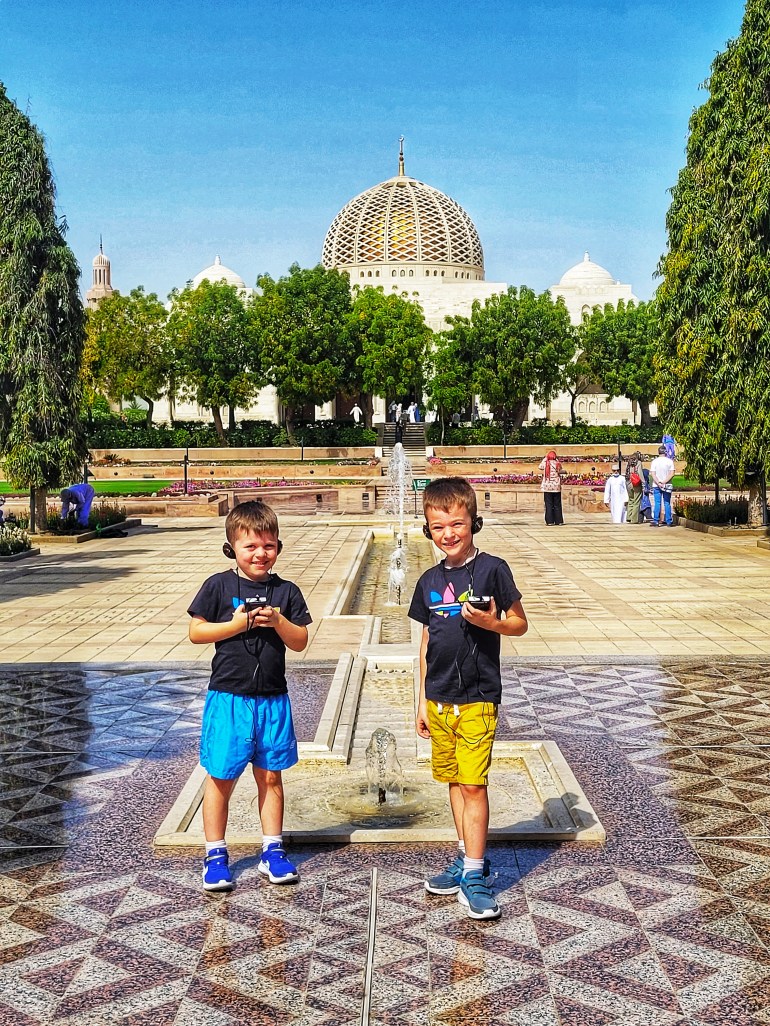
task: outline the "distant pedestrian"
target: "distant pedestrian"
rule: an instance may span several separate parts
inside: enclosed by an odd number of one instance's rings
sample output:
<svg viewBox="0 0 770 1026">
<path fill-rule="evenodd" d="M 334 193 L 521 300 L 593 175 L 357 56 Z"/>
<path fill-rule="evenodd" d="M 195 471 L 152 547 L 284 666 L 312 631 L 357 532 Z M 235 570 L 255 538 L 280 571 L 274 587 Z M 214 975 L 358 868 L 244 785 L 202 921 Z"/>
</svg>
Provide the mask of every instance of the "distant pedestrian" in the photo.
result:
<svg viewBox="0 0 770 1026">
<path fill-rule="evenodd" d="M 672 482 L 675 471 L 674 461 L 667 455 L 667 447 L 662 443 L 658 450 L 658 456 L 651 462 L 650 473 L 653 483 L 653 496 L 654 500 L 653 519 L 650 526 L 659 527 L 661 505 L 663 506 L 665 526 L 674 527 L 671 506 L 671 499 L 673 488 Z"/>
<path fill-rule="evenodd" d="M 388 407 L 388 411 L 392 422 L 396 422 L 397 418 L 396 413 L 397 409 L 397 405 L 395 401 L 391 401 Z"/>
<path fill-rule="evenodd" d="M 640 506 L 640 522 L 652 522 L 653 516 L 652 510 L 650 476 L 650 472 L 647 468 L 643 468 L 642 472 L 643 480 L 643 493 Z"/>
<path fill-rule="evenodd" d="M 414 405 L 414 422 L 418 424 L 421 420 L 421 415 L 419 406 L 416 402 Z"/>
<path fill-rule="evenodd" d="M 360 423 L 361 419 L 363 415 L 363 411 L 360 406 L 356 403 L 350 410 L 350 414 L 353 418 L 357 427 Z"/>
<path fill-rule="evenodd" d="M 613 523 L 623 523 L 626 519 L 626 505 L 628 501 L 628 495 L 625 478 L 620 475 L 620 464 L 613 464 L 612 469 L 613 473 L 606 481 L 604 495 L 604 503 L 610 507 L 611 518 Z"/>
<path fill-rule="evenodd" d="M 409 423 L 415 423 L 415 414 L 416 404 L 412 401 L 407 408 L 407 415 Z"/>
<path fill-rule="evenodd" d="M 545 515 L 545 523 L 549 526 L 563 524 L 562 498 L 561 491 L 562 484 L 561 479 L 562 465 L 557 459 L 555 451 L 550 450 L 538 466 L 542 473 L 541 488 L 544 497 Z"/>
<path fill-rule="evenodd" d="M 60 491 L 60 499 L 62 504 L 61 511 L 61 519 L 66 520 L 70 513 L 74 514 L 77 524 L 82 527 L 88 527 L 89 521 L 89 516 L 95 493 L 93 486 L 86 483 L 72 485 Z"/>
<path fill-rule="evenodd" d="M 397 423 L 400 423 L 402 418 L 402 410 L 403 408 L 400 402 L 396 404 L 395 416 L 394 418 Z"/>
<path fill-rule="evenodd" d="M 643 465 L 643 458 L 641 452 L 637 451 L 626 460 L 625 478 L 628 495 L 627 518 L 627 523 L 636 524 L 640 522 L 640 511 L 644 490 Z"/>
</svg>

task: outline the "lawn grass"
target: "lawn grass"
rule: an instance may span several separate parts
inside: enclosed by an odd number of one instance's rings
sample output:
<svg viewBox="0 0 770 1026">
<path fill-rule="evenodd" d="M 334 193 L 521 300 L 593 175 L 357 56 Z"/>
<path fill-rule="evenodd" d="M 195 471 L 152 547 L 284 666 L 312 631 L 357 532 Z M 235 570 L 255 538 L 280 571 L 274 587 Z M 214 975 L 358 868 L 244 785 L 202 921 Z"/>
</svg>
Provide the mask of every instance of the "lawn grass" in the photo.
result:
<svg viewBox="0 0 770 1026">
<path fill-rule="evenodd" d="M 149 481 L 140 480 L 92 481 L 96 494 L 105 496 L 116 495 L 149 495 L 173 484 L 171 480 L 153 479 Z M 0 494 L 6 495 L 29 496 L 28 492 L 12 488 L 7 482 L 0 482 Z M 58 498 L 57 489 L 49 493 L 49 499 Z"/>
</svg>

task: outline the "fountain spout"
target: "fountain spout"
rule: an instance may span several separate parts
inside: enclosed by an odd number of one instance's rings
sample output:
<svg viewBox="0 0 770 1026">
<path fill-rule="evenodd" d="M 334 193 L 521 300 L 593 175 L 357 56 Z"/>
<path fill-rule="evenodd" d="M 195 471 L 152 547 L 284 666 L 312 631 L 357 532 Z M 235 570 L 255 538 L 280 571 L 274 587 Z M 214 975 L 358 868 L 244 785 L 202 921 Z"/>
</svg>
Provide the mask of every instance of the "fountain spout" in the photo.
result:
<svg viewBox="0 0 770 1026">
<path fill-rule="evenodd" d="M 392 733 L 384 728 L 377 728 L 372 735 L 365 753 L 367 782 L 370 796 L 376 805 L 394 804 L 398 805 L 403 803 L 404 780 L 403 773 L 398 759 L 396 738 Z"/>
</svg>

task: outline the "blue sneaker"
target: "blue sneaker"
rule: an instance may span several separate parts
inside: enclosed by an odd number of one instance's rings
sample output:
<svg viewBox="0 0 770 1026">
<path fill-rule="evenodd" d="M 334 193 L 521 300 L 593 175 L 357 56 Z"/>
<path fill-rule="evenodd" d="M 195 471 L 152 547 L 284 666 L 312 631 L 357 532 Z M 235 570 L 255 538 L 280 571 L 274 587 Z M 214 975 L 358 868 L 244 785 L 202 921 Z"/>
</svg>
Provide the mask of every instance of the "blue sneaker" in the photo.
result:
<svg viewBox="0 0 770 1026">
<path fill-rule="evenodd" d="M 288 858 L 281 844 L 273 842 L 263 851 L 258 867 L 259 873 L 267 876 L 271 883 L 278 884 L 295 883 L 299 878 L 298 871 Z"/>
<path fill-rule="evenodd" d="M 233 880 L 228 866 L 229 856 L 226 848 L 214 848 L 204 857 L 203 882 L 204 891 L 227 891 L 233 889 Z"/>
<path fill-rule="evenodd" d="M 467 913 L 471 918 L 479 920 L 486 919 L 495 919 L 501 916 L 501 911 L 492 893 L 488 878 L 485 878 L 481 871 L 476 870 L 467 873 L 461 880 L 458 895 L 458 901 L 466 907 Z"/>
<path fill-rule="evenodd" d="M 442 873 L 425 880 L 425 889 L 430 893 L 440 895 L 453 895 L 459 892 L 464 867 L 463 856 L 458 854 L 454 861 L 450 863 Z M 484 861 L 483 876 L 487 880 L 490 875 L 490 864 L 489 859 L 485 857 Z"/>
</svg>

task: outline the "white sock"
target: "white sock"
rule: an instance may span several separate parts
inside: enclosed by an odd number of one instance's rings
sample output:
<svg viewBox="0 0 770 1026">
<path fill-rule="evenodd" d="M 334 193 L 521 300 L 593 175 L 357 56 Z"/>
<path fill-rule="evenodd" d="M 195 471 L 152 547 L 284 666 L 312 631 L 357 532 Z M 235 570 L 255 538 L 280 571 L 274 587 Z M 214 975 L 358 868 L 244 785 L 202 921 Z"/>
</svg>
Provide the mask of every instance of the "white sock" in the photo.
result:
<svg viewBox="0 0 770 1026">
<path fill-rule="evenodd" d="M 458 846 L 460 854 L 464 856 L 466 851 L 465 844 L 464 840 L 460 839 L 459 841 L 458 839 Z"/>
<path fill-rule="evenodd" d="M 206 854 L 208 855 L 213 849 L 222 848 L 226 849 L 226 842 L 223 838 L 222 840 L 212 841 L 205 841 Z"/>
<path fill-rule="evenodd" d="M 463 869 L 463 876 L 467 875 L 470 871 L 483 871 L 484 861 L 483 857 L 480 859 L 474 859 L 465 855 L 463 861 L 464 864 Z"/>
<path fill-rule="evenodd" d="M 264 852 L 270 844 L 274 844 L 276 843 L 282 846 L 282 835 L 263 835 L 262 844 L 262 851 Z"/>
</svg>

